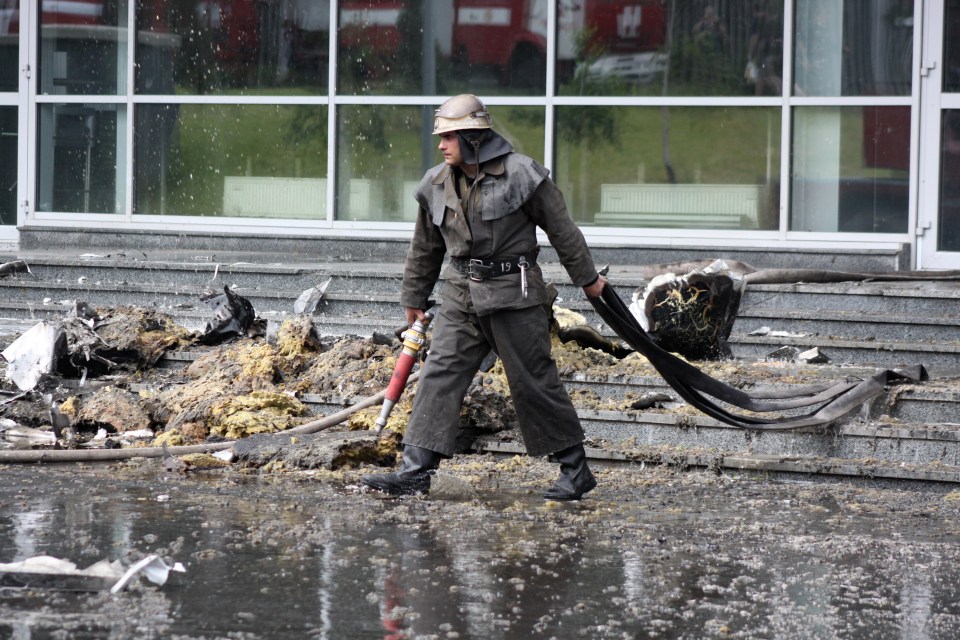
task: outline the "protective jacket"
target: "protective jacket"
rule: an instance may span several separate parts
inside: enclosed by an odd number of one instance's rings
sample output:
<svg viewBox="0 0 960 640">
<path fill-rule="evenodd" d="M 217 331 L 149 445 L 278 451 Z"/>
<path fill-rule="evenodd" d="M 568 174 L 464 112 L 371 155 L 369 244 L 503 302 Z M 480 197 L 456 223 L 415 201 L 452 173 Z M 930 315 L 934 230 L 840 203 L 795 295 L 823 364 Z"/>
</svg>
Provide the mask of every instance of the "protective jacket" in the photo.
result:
<svg viewBox="0 0 960 640">
<path fill-rule="evenodd" d="M 420 208 L 412 242 L 407 255 L 401 299 L 402 306 L 423 309 L 440 275 L 445 254 L 462 262 L 469 259 L 500 260 L 525 256 L 532 265 L 526 272 L 527 298 L 523 297 L 520 272 L 474 281 L 451 264 L 443 274 L 446 282 L 442 293 L 444 304 L 452 304 L 464 311 L 483 316 L 498 310 L 517 309 L 546 304 L 548 300 L 541 270 L 534 262 L 538 251 L 536 227 L 544 231 L 573 283 L 581 287 L 587 286 L 597 279 L 597 272 L 582 233 L 568 214 L 561 192 L 548 177 L 548 170 L 529 157 L 512 152 L 481 164 L 475 181 L 442 163 L 426 173 L 415 194 Z"/>
<path fill-rule="evenodd" d="M 563 450 L 583 442 L 584 432 L 552 358 L 546 305 L 548 301 L 542 274 L 535 262 L 538 247 L 535 228 L 543 228 L 575 285 L 589 286 L 598 276 L 584 238 L 568 214 L 560 191 L 548 177 L 546 169 L 526 156 L 510 152 L 480 163 L 475 181 L 443 164 L 427 172 L 416 193 L 421 208 L 406 263 L 401 302 L 406 307 L 424 309 L 448 253 L 452 261 L 444 275 L 443 302 L 434 322 L 429 356 L 424 365 L 403 443 L 449 456 L 455 452 L 463 398 L 483 358 L 493 349 L 503 362 L 519 427 L 528 454 L 538 456 Z M 511 272 L 479 280 L 462 273 L 463 260 L 473 258 L 514 264 L 521 255 L 532 265 L 526 270 L 527 296 L 522 295 L 521 274 Z"/>
</svg>

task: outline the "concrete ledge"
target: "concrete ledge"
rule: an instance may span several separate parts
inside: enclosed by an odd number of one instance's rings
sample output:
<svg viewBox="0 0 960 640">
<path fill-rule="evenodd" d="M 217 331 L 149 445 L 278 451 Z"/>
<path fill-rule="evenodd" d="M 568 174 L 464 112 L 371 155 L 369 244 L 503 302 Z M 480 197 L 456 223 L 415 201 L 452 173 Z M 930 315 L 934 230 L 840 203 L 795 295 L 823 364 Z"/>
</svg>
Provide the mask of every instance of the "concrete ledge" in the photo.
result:
<svg viewBox="0 0 960 640">
<path fill-rule="evenodd" d="M 20 249 L 27 251 L 48 251 L 66 247 L 117 249 L 136 249 L 142 251 L 167 251 L 180 250 L 275 254 L 275 259 L 287 262 L 316 261 L 403 261 L 410 241 L 405 238 L 360 238 L 285 236 L 281 234 L 267 235 L 255 232 L 214 234 L 197 232 L 62 228 L 26 226 L 20 229 Z M 910 246 L 905 244 L 890 250 L 737 247 L 733 248 L 690 246 L 631 246 L 591 243 L 592 252 L 597 265 L 608 263 L 614 266 L 643 265 L 719 258 L 746 262 L 759 269 L 774 268 L 803 268 L 839 271 L 902 271 L 910 268 Z M 547 245 L 541 254 L 541 262 L 558 262 L 556 252 Z"/>
<path fill-rule="evenodd" d="M 699 468 L 712 469 L 719 473 L 723 469 L 772 474 L 854 477 L 875 479 L 921 481 L 943 483 L 960 483 L 960 468 L 938 464 L 926 465 L 907 465 L 867 459 L 853 460 L 811 456 L 785 456 L 714 452 L 684 452 L 665 447 L 647 447 L 642 449 L 623 451 L 586 447 L 588 459 L 601 464 L 653 464 L 687 468 Z M 480 440 L 475 443 L 475 450 L 480 453 L 490 453 L 504 455 L 525 455 L 525 448 L 519 444 Z"/>
</svg>

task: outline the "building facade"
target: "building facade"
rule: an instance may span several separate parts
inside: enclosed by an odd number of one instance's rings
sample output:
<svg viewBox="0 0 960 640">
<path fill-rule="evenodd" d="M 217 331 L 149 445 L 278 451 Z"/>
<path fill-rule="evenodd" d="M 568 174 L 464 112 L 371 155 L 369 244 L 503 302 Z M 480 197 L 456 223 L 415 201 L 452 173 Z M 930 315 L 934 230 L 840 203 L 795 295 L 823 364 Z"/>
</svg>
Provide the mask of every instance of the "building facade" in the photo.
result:
<svg viewBox="0 0 960 640">
<path fill-rule="evenodd" d="M 411 192 L 425 170 L 441 161 L 431 131 L 435 107 L 447 96 L 470 91 L 483 97 L 496 126 L 517 148 L 548 166 L 588 240 L 598 243 L 734 247 L 858 249 L 909 247 L 915 268 L 960 268 L 960 0 L 0 0 L 0 241 L 16 243 L 21 229 L 43 227 L 356 237 L 406 237 L 417 209 Z"/>
</svg>

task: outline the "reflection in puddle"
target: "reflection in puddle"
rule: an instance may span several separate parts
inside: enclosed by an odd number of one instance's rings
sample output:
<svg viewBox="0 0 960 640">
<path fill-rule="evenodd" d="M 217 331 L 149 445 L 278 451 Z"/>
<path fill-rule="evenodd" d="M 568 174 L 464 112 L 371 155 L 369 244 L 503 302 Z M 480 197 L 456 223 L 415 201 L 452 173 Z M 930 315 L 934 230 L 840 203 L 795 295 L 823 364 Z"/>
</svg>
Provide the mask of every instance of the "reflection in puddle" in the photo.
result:
<svg viewBox="0 0 960 640">
<path fill-rule="evenodd" d="M 899 494 L 900 508 L 884 511 L 883 499 L 842 487 L 745 481 L 732 484 L 682 483 L 627 489 L 575 504 L 543 503 L 533 492 L 468 486 L 470 497 L 454 491 L 448 498 L 393 500 L 303 479 L 265 480 L 239 475 L 171 479 L 153 471 L 131 475 L 104 468 L 96 471 L 35 466 L 6 468 L 0 494 L 0 563 L 46 553 L 86 566 L 104 557 L 131 563 L 153 551 L 187 566 L 187 571 L 160 589 L 145 583 L 119 595 L 0 591 L 0 636 L 27 639 L 63 635 L 74 638 L 430 638 L 827 637 L 914 637 L 947 637 L 960 621 L 956 510 L 939 495 Z"/>
</svg>

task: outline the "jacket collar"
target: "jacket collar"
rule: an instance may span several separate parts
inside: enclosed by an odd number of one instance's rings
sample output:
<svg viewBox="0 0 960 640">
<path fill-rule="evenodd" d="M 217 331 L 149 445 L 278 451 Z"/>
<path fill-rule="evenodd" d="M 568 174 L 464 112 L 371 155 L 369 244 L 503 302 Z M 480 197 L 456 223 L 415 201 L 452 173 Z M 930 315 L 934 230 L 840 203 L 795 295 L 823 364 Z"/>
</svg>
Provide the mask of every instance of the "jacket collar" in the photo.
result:
<svg viewBox="0 0 960 640">
<path fill-rule="evenodd" d="M 503 174 L 505 170 L 504 161 L 505 156 L 499 156 L 480 165 L 479 174 L 498 176 Z M 453 169 L 448 165 L 444 164 L 434 178 L 431 184 L 439 185 L 444 183 L 448 178 L 453 180 Z"/>
</svg>

